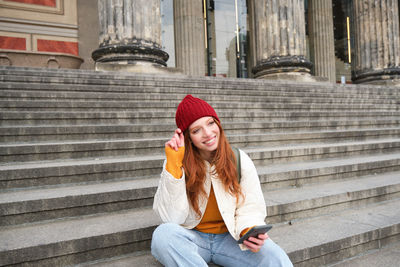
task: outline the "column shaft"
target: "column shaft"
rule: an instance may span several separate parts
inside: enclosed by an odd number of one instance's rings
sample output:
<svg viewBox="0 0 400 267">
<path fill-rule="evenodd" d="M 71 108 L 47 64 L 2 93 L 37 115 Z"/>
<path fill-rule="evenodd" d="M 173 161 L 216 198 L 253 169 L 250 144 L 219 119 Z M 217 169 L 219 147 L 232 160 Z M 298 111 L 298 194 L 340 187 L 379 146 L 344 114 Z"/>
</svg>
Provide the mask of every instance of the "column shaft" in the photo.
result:
<svg viewBox="0 0 400 267">
<path fill-rule="evenodd" d="M 257 65 L 253 69 L 256 78 L 266 78 L 286 73 L 291 80 L 291 74 L 308 74 L 312 65 L 305 57 L 306 51 L 305 23 L 304 8 L 304 0 L 258 0 L 254 1 L 255 13 L 255 20 Z"/>
<path fill-rule="evenodd" d="M 336 83 L 335 57 L 334 44 L 333 15 L 332 4 L 332 0 L 309 0 L 309 30 L 311 53 L 311 60 L 314 64 L 314 75 L 317 76 L 327 78 L 329 82 Z"/>
<path fill-rule="evenodd" d="M 352 78 L 356 83 L 370 83 L 383 84 L 390 80 L 400 80 L 400 62 L 399 13 L 397 0 L 354 0 L 355 40 L 355 61 L 353 65 Z"/>
<path fill-rule="evenodd" d="M 204 62 L 205 58 L 205 38 L 202 0 L 174 0 L 174 19 L 175 41 L 175 46 L 176 64 L 177 68 L 182 70 L 186 74 L 194 76 L 204 76 L 206 71 Z"/>
<path fill-rule="evenodd" d="M 168 54 L 161 50 L 161 31 L 160 0 L 99 0 L 99 23 L 100 27 L 99 40 L 99 48 L 92 53 L 93 59 L 97 62 L 105 63 L 104 62 L 132 64 L 139 62 L 150 62 L 155 65 L 166 66 L 166 62 L 168 58 Z"/>
</svg>

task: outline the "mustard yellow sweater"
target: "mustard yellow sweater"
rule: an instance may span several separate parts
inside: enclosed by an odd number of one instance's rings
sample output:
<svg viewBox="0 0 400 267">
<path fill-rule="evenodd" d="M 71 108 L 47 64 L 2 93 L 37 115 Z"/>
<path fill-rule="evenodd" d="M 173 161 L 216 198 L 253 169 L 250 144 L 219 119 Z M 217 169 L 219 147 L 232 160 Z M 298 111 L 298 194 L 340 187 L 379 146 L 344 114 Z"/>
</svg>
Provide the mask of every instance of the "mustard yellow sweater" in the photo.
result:
<svg viewBox="0 0 400 267">
<path fill-rule="evenodd" d="M 224 233 L 228 231 L 226 226 L 220 213 L 217 203 L 212 185 L 211 189 L 205 212 L 199 224 L 194 228 L 199 231 L 207 233 L 218 234 Z M 176 151 L 168 146 L 165 148 L 166 158 L 167 156 L 166 170 L 173 176 L 177 179 L 180 179 L 182 176 L 182 164 L 185 148 L 181 147 Z M 241 234 L 242 235 L 250 229 L 244 229 Z"/>
</svg>

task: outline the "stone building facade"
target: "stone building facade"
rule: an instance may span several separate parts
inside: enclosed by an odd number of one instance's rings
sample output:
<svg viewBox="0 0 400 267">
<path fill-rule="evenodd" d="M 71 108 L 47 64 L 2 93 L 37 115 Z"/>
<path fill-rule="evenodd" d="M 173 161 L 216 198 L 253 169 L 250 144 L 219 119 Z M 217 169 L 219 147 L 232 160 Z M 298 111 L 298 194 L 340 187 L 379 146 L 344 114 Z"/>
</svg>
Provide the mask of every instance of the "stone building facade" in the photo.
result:
<svg viewBox="0 0 400 267">
<path fill-rule="evenodd" d="M 304 81 L 321 80 L 334 83 L 343 79 L 357 83 L 388 84 L 398 84 L 400 76 L 399 0 L 393 0 L 197 0 L 6 0 L 0 0 L 0 65 L 39 65 L 45 67 L 61 67 L 145 72 L 180 73 L 195 76 L 212 76 L 298 80 Z"/>
<path fill-rule="evenodd" d="M 0 0 L 0 65 L 29 66 L 73 68 L 79 68 L 82 62 L 79 52 L 78 43 L 78 35 L 77 4 L 76 0 L 40 0 L 22 1 Z"/>
</svg>

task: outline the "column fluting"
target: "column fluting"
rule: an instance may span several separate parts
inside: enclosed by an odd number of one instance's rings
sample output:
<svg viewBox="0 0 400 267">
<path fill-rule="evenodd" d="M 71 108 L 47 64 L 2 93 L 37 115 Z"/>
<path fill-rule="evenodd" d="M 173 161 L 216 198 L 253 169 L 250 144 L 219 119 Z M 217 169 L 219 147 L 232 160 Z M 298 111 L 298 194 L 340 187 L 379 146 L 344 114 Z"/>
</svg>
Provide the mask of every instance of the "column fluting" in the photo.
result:
<svg viewBox="0 0 400 267">
<path fill-rule="evenodd" d="M 106 63 L 133 64 L 139 62 L 149 62 L 155 65 L 165 66 L 168 59 L 168 54 L 161 49 L 161 27 L 160 4 L 160 0 L 99 0 L 98 5 L 100 30 L 99 37 L 99 48 L 95 50 L 92 54 L 93 59 L 97 62 Z"/>
<path fill-rule="evenodd" d="M 314 74 L 315 76 L 327 78 L 329 82 L 336 83 L 335 53 L 334 44 L 333 14 L 332 0 L 309 0 L 308 13 L 309 11 L 309 33 L 311 53 L 311 60 L 314 65 Z"/>
<path fill-rule="evenodd" d="M 352 67 L 352 78 L 355 83 L 365 83 L 384 84 L 400 80 L 400 56 L 399 19 L 398 0 L 354 0 L 353 4 L 354 12 L 355 57 L 355 61 Z"/>
<path fill-rule="evenodd" d="M 195 76 L 204 76 L 206 71 L 205 68 L 205 38 L 202 0 L 174 0 L 174 20 L 175 42 L 175 49 L 176 67 L 182 70 L 184 74 Z"/>
<path fill-rule="evenodd" d="M 289 80 L 299 74 L 304 75 L 309 75 L 312 64 L 305 58 L 306 52 L 305 18 L 304 11 L 304 0 L 258 0 L 254 1 L 256 56 L 257 63 L 253 70 L 256 78 L 270 78 L 274 76 L 278 76 L 284 79 L 286 75 Z"/>
</svg>

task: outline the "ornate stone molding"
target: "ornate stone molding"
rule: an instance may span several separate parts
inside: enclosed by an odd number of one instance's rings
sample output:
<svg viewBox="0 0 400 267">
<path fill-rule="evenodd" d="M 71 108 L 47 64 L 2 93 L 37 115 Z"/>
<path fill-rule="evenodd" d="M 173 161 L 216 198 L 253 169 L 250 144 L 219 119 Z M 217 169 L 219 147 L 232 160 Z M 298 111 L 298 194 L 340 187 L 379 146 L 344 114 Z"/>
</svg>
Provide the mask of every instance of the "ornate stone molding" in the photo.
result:
<svg viewBox="0 0 400 267">
<path fill-rule="evenodd" d="M 311 68 L 313 64 L 309 61 L 303 56 L 272 56 L 267 59 L 262 61 L 253 68 L 253 72 L 259 75 L 271 74 L 279 72 L 281 73 L 288 72 L 300 72 L 309 73 Z"/>
<path fill-rule="evenodd" d="M 116 46 L 114 45 L 104 46 L 96 50 L 92 54 L 92 58 L 97 62 L 108 62 L 123 61 L 127 61 L 127 63 L 131 63 L 135 61 L 146 61 L 151 62 L 165 66 L 169 56 L 167 53 L 154 46 L 152 47 L 146 47 L 139 45 L 132 44 L 130 45 L 120 45 Z"/>
<path fill-rule="evenodd" d="M 83 61 L 82 58 L 73 55 L 60 53 L 44 52 L 36 52 L 24 51 L 8 50 L 0 49 L 0 66 L 24 66 L 33 67 L 54 68 L 58 68 L 79 69 Z"/>
</svg>

